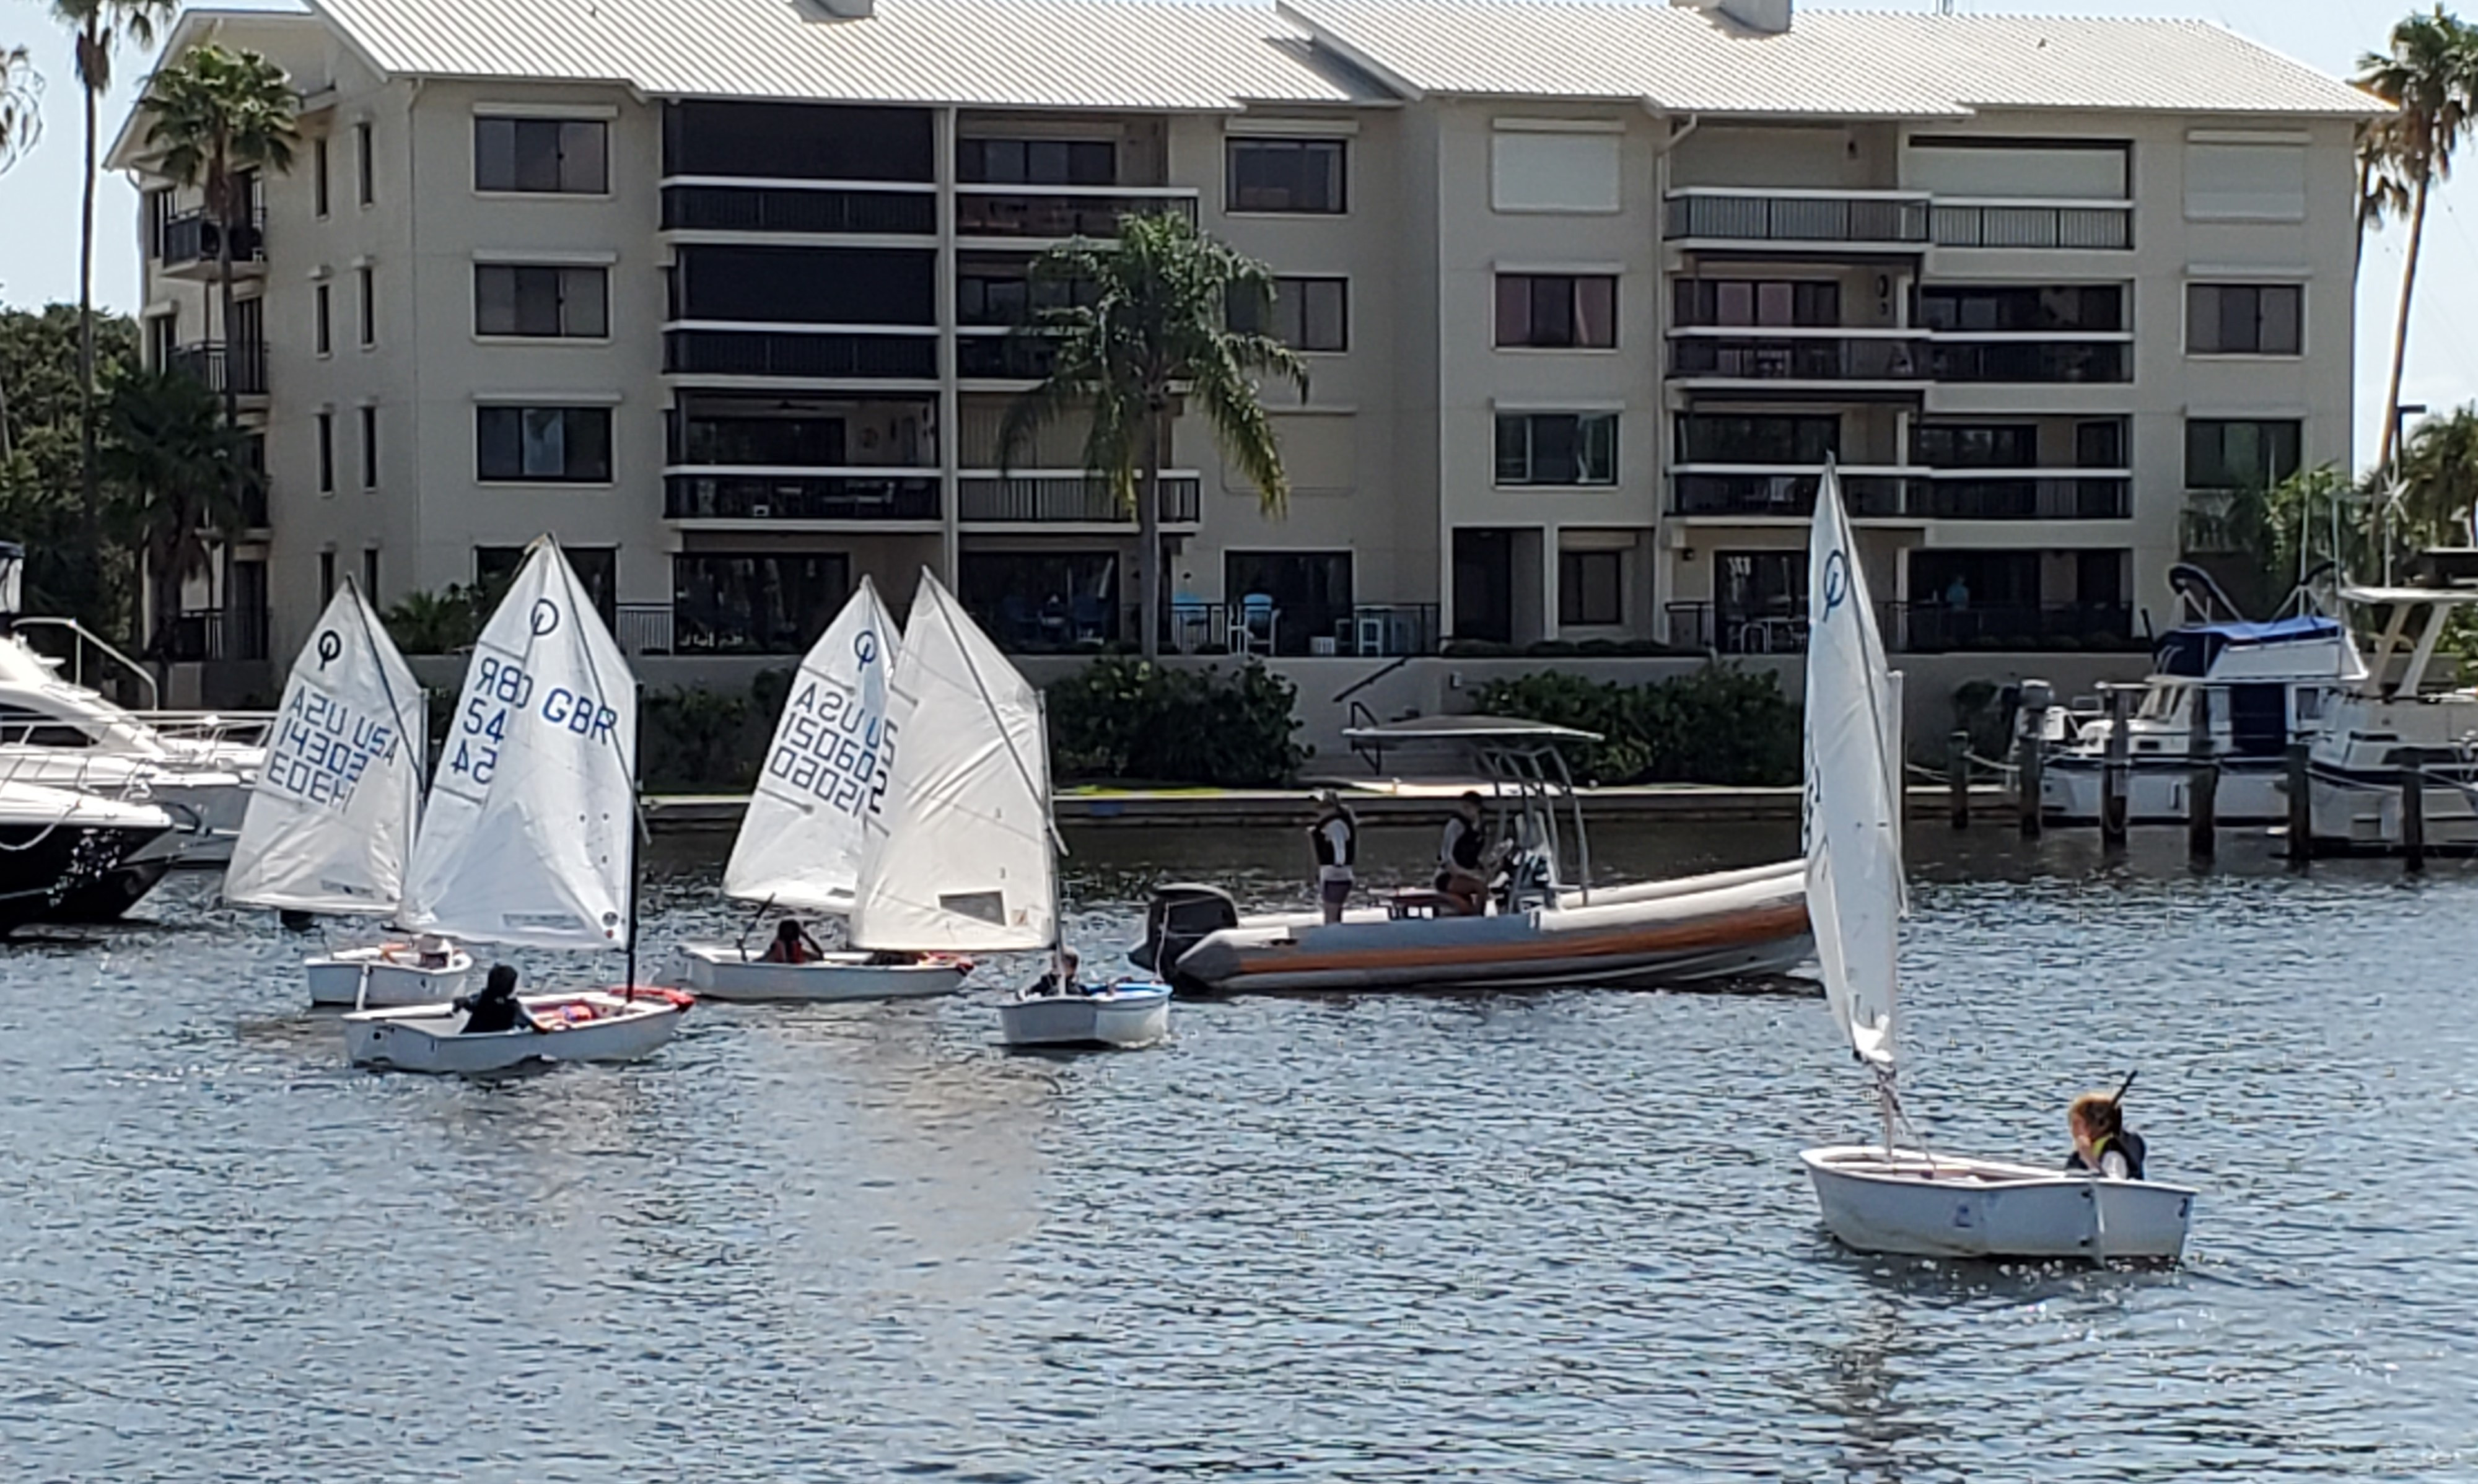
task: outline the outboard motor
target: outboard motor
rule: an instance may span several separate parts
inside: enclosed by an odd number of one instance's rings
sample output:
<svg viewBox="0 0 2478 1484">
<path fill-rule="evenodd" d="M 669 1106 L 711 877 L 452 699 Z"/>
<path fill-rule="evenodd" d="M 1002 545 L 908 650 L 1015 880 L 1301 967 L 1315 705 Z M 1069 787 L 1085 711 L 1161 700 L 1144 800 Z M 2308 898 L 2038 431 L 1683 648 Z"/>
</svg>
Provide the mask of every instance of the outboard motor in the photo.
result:
<svg viewBox="0 0 2478 1484">
<path fill-rule="evenodd" d="M 1231 896 L 1217 888 L 1200 884 L 1174 884 L 1156 888 L 1148 906 L 1144 942 L 1127 955 L 1132 962 L 1176 984 L 1175 967 L 1187 951 L 1210 934 L 1238 925 L 1238 914 Z"/>
</svg>

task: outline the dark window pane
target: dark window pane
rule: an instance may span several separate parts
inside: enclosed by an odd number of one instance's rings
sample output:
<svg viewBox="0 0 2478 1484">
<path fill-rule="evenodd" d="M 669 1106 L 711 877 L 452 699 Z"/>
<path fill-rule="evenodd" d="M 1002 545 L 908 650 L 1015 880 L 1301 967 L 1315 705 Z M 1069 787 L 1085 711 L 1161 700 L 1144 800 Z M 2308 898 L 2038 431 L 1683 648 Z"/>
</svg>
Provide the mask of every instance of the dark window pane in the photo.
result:
<svg viewBox="0 0 2478 1484">
<path fill-rule="evenodd" d="M 1529 483 L 1530 455 L 1529 420 L 1521 415 L 1500 415 L 1496 421 L 1496 480 L 1499 484 L 1517 485 Z"/>
<path fill-rule="evenodd" d="M 1338 140 L 1233 139 L 1228 144 L 1228 207 L 1233 211 L 1281 213 L 1339 213 L 1345 210 L 1343 179 L 1344 144 Z"/>
<path fill-rule="evenodd" d="M 1559 620 L 1561 624 L 1586 626 L 1615 625 L 1624 622 L 1622 589 L 1622 553 L 1615 551 L 1561 551 L 1559 561 Z"/>
<path fill-rule="evenodd" d="M 577 193 L 603 193 L 607 189 L 607 124 L 600 121 L 569 121 L 558 124 L 558 148 L 560 160 L 559 190 Z"/>
<path fill-rule="evenodd" d="M 1591 276 L 1575 280 L 1575 316 L 1578 345 L 1590 348 L 1613 348 L 1616 343 L 1616 278 L 1608 276 Z"/>
<path fill-rule="evenodd" d="M 1496 281 L 1496 343 L 1501 346 L 1521 346 L 1532 343 L 1531 314 L 1531 278 L 1522 275 L 1500 275 Z"/>
</svg>

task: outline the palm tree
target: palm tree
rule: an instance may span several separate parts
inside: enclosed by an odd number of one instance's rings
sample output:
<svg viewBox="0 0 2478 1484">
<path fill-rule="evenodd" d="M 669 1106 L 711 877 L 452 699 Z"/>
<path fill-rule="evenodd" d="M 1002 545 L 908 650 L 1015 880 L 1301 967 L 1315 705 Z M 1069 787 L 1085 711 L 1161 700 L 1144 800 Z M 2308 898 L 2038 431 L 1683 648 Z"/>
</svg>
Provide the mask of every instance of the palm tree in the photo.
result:
<svg viewBox="0 0 2478 1484">
<path fill-rule="evenodd" d="M 116 537 L 140 555 L 153 616 L 152 628 L 133 624 L 133 632 L 145 633 L 149 651 L 165 663 L 175 657 L 182 584 L 207 570 L 215 547 L 227 544 L 241 525 L 241 495 L 258 476 L 247 465 L 244 438 L 223 416 L 213 392 L 188 373 L 159 367 L 129 372 L 113 383 L 108 399 L 109 440 L 103 458 L 114 486 Z"/>
<path fill-rule="evenodd" d="M 97 463 L 96 387 L 92 283 L 100 98 L 112 87 L 114 56 L 124 40 L 145 51 L 152 48 L 158 24 L 172 19 L 178 0 L 50 0 L 54 18 L 74 35 L 75 68 L 83 96 L 84 160 L 80 251 L 80 315 L 79 366 L 82 487 L 80 567 L 88 599 L 100 585 L 101 476 Z"/>
<path fill-rule="evenodd" d="M 0 50 L 0 171 L 5 171 L 33 145 L 41 133 L 40 106 L 42 84 L 23 45 Z"/>
<path fill-rule="evenodd" d="M 2359 176 L 2357 246 L 2353 265 L 2362 269 L 2365 239 L 2388 221 L 2409 211 L 2412 196 L 2402 178 L 2403 168 L 2396 118 L 2379 120 L 2364 129 L 2357 146 Z"/>
<path fill-rule="evenodd" d="M 2473 501 L 2478 503 L 2478 407 L 2465 407 L 2444 415 L 2429 417 L 2413 428 L 2400 458 L 2400 530 L 2413 552 L 2436 544 L 2469 545 Z"/>
<path fill-rule="evenodd" d="M 1052 362 L 1047 376 L 1010 405 L 1000 430 L 1000 465 L 1009 469 L 1040 426 L 1068 417 L 1089 417 L 1083 459 L 1088 476 L 1103 482 L 1122 510 L 1132 504 L 1139 523 L 1139 554 L 1132 585 L 1138 595 L 1142 655 L 1157 659 L 1160 645 L 1160 484 L 1176 417 L 1185 405 L 1200 409 L 1224 455 L 1254 485 L 1267 514 L 1282 512 L 1289 489 L 1273 425 L 1259 398 L 1259 378 L 1278 375 L 1307 392 L 1305 364 L 1279 340 L 1228 328 L 1227 305 L 1245 295 L 1270 302 L 1276 285 L 1270 268 L 1205 236 L 1184 215 L 1166 213 L 1122 216 L 1114 244 L 1078 239 L 1046 251 L 1031 266 L 1036 285 L 1056 286 L 1069 302 L 1039 309 L 1024 333 Z"/>
<path fill-rule="evenodd" d="M 2439 6 L 2430 13 L 2411 15 L 2392 30 L 2389 54 L 2371 54 L 2362 59 L 2358 84 L 2397 108 L 2397 114 L 2384 126 L 2390 132 L 2390 149 L 2409 186 L 2411 224 L 2378 465 L 2393 462 L 2408 336 L 2430 191 L 2437 178 L 2448 179 L 2454 150 L 2470 126 L 2472 96 L 2478 89 L 2478 33 Z"/>
</svg>

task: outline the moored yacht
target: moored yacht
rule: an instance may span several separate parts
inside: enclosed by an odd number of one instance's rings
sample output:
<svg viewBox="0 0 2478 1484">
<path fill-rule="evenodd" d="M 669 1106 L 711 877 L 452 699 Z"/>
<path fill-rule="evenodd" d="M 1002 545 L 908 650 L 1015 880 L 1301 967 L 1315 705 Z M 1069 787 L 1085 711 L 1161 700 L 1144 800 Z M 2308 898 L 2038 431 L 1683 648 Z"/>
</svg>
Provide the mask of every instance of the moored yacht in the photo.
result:
<svg viewBox="0 0 2478 1484">
<path fill-rule="evenodd" d="M 0 934 L 53 915 L 64 898 L 115 870 L 125 861 L 172 832 L 173 820 L 165 812 L 146 803 L 101 798 L 68 791 L 0 781 Z"/>
<path fill-rule="evenodd" d="M 2415 767 L 2421 776 L 2423 841 L 2428 849 L 2478 850 L 2478 690 L 2445 684 L 2437 677 L 2437 655 L 2455 617 L 2478 610 L 2478 549 L 2425 552 L 2415 565 L 2414 586 L 2339 588 L 2335 595 L 2367 637 L 2363 675 L 2336 703 L 2310 750 L 2309 815 L 2314 849 L 2387 851 L 2404 848 L 2405 772 Z"/>
</svg>

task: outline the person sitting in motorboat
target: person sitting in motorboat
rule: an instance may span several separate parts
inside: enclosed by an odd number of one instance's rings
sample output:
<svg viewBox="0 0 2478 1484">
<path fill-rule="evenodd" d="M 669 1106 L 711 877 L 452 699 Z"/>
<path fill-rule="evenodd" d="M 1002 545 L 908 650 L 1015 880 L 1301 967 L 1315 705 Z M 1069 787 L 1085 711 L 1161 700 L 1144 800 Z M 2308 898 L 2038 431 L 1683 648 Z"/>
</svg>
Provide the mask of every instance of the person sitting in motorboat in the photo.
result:
<svg viewBox="0 0 2478 1484">
<path fill-rule="evenodd" d="M 1075 993 L 1092 994 L 1098 991 L 1081 983 L 1079 976 L 1080 960 L 1075 949 L 1061 948 L 1054 968 L 1046 972 L 1023 993 L 1025 998 L 1050 997 Z"/>
<path fill-rule="evenodd" d="M 1340 922 L 1353 887 L 1357 827 L 1355 817 L 1331 789 L 1318 794 L 1318 813 L 1308 832 L 1318 868 L 1319 897 L 1324 920 L 1328 925 Z"/>
<path fill-rule="evenodd" d="M 2125 1128 L 2119 1095 L 2106 1093 L 2088 1093 L 2075 1099 L 2069 1110 L 2069 1125 L 2076 1148 L 2065 1166 L 2069 1172 L 2091 1173 L 2113 1179 L 2143 1180 L 2145 1144 L 2140 1136 Z"/>
<path fill-rule="evenodd" d="M 823 957 L 824 951 L 808 933 L 797 918 L 786 918 L 778 925 L 776 935 L 762 957 L 762 962 L 796 966 L 815 962 Z"/>
<path fill-rule="evenodd" d="M 520 1029 L 543 1030 L 516 996 L 518 975 L 515 967 L 501 963 L 491 969 L 483 991 L 456 998 L 451 1005 L 468 1016 L 461 1034 L 499 1034 Z"/>
<path fill-rule="evenodd" d="M 1462 915 L 1480 915 L 1488 886 L 1482 820 L 1483 797 L 1477 792 L 1466 792 L 1457 802 L 1456 812 L 1447 820 L 1439 847 L 1439 870 L 1435 883 L 1436 892 L 1453 900 Z"/>
</svg>

